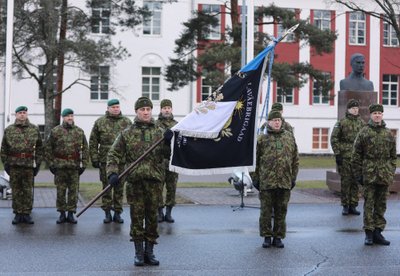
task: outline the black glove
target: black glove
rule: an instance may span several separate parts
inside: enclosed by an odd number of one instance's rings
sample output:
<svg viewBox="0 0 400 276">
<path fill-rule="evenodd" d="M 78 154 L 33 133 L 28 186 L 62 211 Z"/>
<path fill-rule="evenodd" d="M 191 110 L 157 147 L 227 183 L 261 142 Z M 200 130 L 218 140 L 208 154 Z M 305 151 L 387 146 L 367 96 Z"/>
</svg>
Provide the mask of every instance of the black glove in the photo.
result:
<svg viewBox="0 0 400 276">
<path fill-rule="evenodd" d="M 260 190 L 259 183 L 257 180 L 255 181 L 253 181 L 252 184 L 257 190 L 258 192 Z"/>
<path fill-rule="evenodd" d="M 100 163 L 97 161 L 93 161 L 92 164 L 93 167 L 98 169 L 99 167 L 100 169 Z"/>
<path fill-rule="evenodd" d="M 356 176 L 355 179 L 356 183 L 360 185 L 363 185 L 363 176 L 362 175 L 360 176 Z"/>
<path fill-rule="evenodd" d="M 170 144 L 174 134 L 172 130 L 168 129 L 166 129 L 163 136 L 164 138 L 164 143 L 168 145 Z"/>
<path fill-rule="evenodd" d="M 85 167 L 81 167 L 80 169 L 79 167 L 79 175 L 80 175 L 85 171 Z"/>
<path fill-rule="evenodd" d="M 37 175 L 39 171 L 39 167 L 35 167 L 34 169 L 33 167 L 33 172 L 34 176 L 38 176 Z"/>
<path fill-rule="evenodd" d="M 119 178 L 117 174 L 116 173 L 112 173 L 108 178 L 108 184 L 113 187 L 115 187 L 119 185 Z"/>
<path fill-rule="evenodd" d="M 50 165 L 49 169 L 52 174 L 55 175 L 57 170 L 55 167 L 51 166 Z"/>
<path fill-rule="evenodd" d="M 296 185 L 296 181 L 292 180 L 294 181 L 291 181 L 291 191 Z"/>
<path fill-rule="evenodd" d="M 9 164 L 5 164 L 4 167 L 5 170 L 8 175 L 10 175 L 10 168 Z"/>
<path fill-rule="evenodd" d="M 335 157 L 337 166 L 342 166 L 343 164 L 343 159 L 341 155 L 336 155 Z"/>
</svg>

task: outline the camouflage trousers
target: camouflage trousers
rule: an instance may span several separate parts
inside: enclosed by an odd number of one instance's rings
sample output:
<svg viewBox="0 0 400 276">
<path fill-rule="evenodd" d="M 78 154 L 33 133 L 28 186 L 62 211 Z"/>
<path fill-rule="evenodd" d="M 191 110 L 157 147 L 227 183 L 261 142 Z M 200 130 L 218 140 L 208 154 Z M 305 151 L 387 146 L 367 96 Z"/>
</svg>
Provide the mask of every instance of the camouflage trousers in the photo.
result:
<svg viewBox="0 0 400 276">
<path fill-rule="evenodd" d="M 130 235 L 133 241 L 141 241 L 146 240 L 152 243 L 157 243 L 156 240 L 159 237 L 157 227 L 158 227 L 157 214 L 160 187 L 160 182 L 153 180 L 143 180 L 135 182 L 126 182 L 126 192 L 128 204 L 130 205 L 130 214 L 131 220 L 130 231 Z"/>
<path fill-rule="evenodd" d="M 170 206 L 172 207 L 175 206 L 176 186 L 177 188 L 178 175 L 177 173 L 166 170 L 165 175 L 165 182 L 160 185 L 160 192 L 159 207 Z M 164 185 L 166 190 L 165 204 L 164 205 L 163 193 Z"/>
<path fill-rule="evenodd" d="M 358 206 L 359 196 L 358 198 L 359 189 L 358 184 L 355 182 L 351 168 L 351 160 L 346 158 L 343 159 L 343 164 L 338 170 L 340 174 L 341 178 L 341 205 L 344 206 Z"/>
<path fill-rule="evenodd" d="M 104 210 L 110 210 L 112 209 L 117 212 L 122 213 L 123 209 L 123 191 L 124 187 L 123 182 L 122 180 L 120 183 L 121 184 L 116 187 L 110 188 L 102 197 L 102 203 L 101 208 Z M 108 184 L 108 180 L 106 170 L 106 164 L 102 164 L 99 171 L 100 177 L 103 186 L 103 190 Z"/>
<path fill-rule="evenodd" d="M 363 219 L 364 221 L 364 230 L 373 230 L 377 227 L 383 231 L 386 225 L 386 220 L 384 216 L 387 206 L 388 186 L 384 185 L 377 185 L 373 183 L 368 184 L 364 184 L 364 215 Z"/>
<path fill-rule="evenodd" d="M 77 204 L 78 200 L 79 178 L 79 173 L 78 169 L 72 169 L 60 168 L 62 169 L 57 169 L 56 173 L 54 177 L 55 184 L 57 188 L 57 198 L 56 203 L 57 211 L 67 211 L 76 212 Z"/>
<path fill-rule="evenodd" d="M 32 210 L 33 204 L 33 186 L 34 182 L 33 169 L 31 168 L 15 167 L 10 167 L 10 186 L 12 190 L 12 205 L 13 213 L 18 214 L 30 214 Z"/>
<path fill-rule="evenodd" d="M 260 201 L 261 205 L 259 223 L 260 237 L 268 237 L 285 238 L 286 234 L 286 217 L 288 204 L 290 197 L 290 190 L 284 189 L 272 189 L 268 190 L 261 190 L 259 196 Z M 272 225 L 272 214 L 274 214 L 273 223 L 273 228 Z"/>
</svg>

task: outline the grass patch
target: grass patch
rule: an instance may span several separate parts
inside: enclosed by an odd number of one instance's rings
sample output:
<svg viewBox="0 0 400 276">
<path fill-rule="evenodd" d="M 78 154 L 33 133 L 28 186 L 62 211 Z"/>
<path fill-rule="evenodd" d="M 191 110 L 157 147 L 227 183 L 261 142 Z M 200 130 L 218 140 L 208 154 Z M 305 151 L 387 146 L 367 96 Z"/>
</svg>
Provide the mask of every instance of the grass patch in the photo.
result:
<svg viewBox="0 0 400 276">
<path fill-rule="evenodd" d="M 334 157 L 332 156 L 300 156 L 299 159 L 299 166 L 301 169 L 310 168 L 333 168 L 336 166 Z"/>
</svg>

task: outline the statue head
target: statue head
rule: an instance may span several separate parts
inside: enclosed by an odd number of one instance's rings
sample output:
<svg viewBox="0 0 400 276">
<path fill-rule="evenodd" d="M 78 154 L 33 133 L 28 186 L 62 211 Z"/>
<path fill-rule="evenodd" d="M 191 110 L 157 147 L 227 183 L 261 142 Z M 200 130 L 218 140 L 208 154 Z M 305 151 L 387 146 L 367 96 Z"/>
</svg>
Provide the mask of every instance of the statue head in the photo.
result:
<svg viewBox="0 0 400 276">
<path fill-rule="evenodd" d="M 350 65 L 351 63 L 353 73 L 357 75 L 362 75 L 364 71 L 365 67 L 365 56 L 359 53 L 356 53 L 351 56 Z"/>
</svg>

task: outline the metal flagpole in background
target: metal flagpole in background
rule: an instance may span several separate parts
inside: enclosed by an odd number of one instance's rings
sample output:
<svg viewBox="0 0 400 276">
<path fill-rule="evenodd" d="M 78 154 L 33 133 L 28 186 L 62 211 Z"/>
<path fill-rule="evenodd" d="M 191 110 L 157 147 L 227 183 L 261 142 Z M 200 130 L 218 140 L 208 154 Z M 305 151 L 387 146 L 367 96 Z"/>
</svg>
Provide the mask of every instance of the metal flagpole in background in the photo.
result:
<svg viewBox="0 0 400 276">
<path fill-rule="evenodd" d="M 13 37 L 14 15 L 14 0 L 7 0 L 7 15 L 6 38 L 6 42 L 5 65 L 5 78 L 4 85 L 5 83 L 4 90 L 4 112 L 3 133 L 5 128 L 6 128 L 10 121 L 11 111 L 10 112 L 11 106 L 11 89 L 12 67 L 12 55 Z"/>
<path fill-rule="evenodd" d="M 247 45 L 246 50 L 247 48 L 246 54 L 247 52 L 247 59 L 245 60 L 249 61 L 253 60 L 254 56 L 254 0 L 248 0 L 248 3 L 246 8 L 247 10 Z"/>
<path fill-rule="evenodd" d="M 241 17 L 242 26 L 241 27 L 241 68 L 243 68 L 246 64 L 246 8 L 246 0 L 242 0 Z"/>
</svg>

